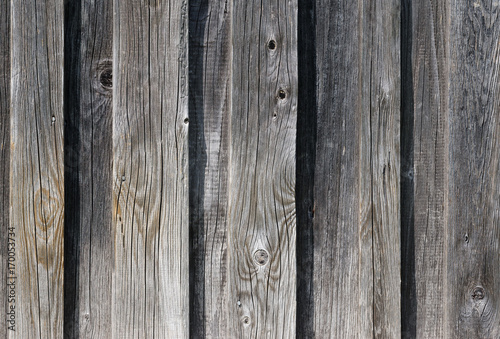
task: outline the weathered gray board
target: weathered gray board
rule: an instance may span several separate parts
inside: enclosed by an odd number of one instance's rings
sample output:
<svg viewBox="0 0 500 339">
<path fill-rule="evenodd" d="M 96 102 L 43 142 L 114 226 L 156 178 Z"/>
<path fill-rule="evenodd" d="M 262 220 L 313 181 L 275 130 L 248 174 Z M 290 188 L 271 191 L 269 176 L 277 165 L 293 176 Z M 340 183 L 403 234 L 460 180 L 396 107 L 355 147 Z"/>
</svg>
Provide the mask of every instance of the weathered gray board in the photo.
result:
<svg viewBox="0 0 500 339">
<path fill-rule="evenodd" d="M 112 156 L 112 22 L 112 0 L 92 1 L 88 0 L 66 2 L 65 13 L 65 98 L 67 103 L 65 113 L 65 176 L 66 194 L 64 304 L 64 337 L 68 339 L 77 338 L 111 338 L 111 278 L 114 256 L 111 234 L 112 199 L 111 190 Z"/>
<path fill-rule="evenodd" d="M 295 332 L 295 205 L 294 201 L 296 116 L 297 112 L 297 5 L 293 3 L 246 2 L 224 3 L 192 1 L 190 13 L 191 44 L 190 55 L 191 82 L 190 97 L 191 127 L 190 131 L 191 201 L 191 217 L 194 287 L 192 291 L 192 335 L 223 338 L 235 336 L 250 337 L 293 337 Z"/>
<path fill-rule="evenodd" d="M 404 36 L 406 43 L 403 49 L 403 113 L 402 129 L 406 134 L 402 156 L 403 212 L 404 216 L 402 220 L 403 262 L 408 265 L 403 274 L 403 337 L 408 338 L 496 338 L 500 337 L 500 218 L 499 143 L 500 119 L 499 90 L 500 8 L 498 2 L 458 0 L 432 3 L 425 1 L 403 1 Z"/>
<path fill-rule="evenodd" d="M 232 13 L 227 2 L 219 1 L 191 0 L 189 12 L 189 33 L 190 37 L 189 52 L 190 85 L 189 94 L 189 114 L 190 124 L 189 131 L 190 201 L 191 263 L 190 310 L 191 338 L 224 338 L 233 333 L 228 326 L 228 318 L 231 314 L 228 308 L 228 234 L 227 229 L 228 193 L 229 137 L 231 81 L 231 27 Z"/>
<path fill-rule="evenodd" d="M 296 239 L 295 186 L 295 152 L 298 90 L 297 83 L 297 1 L 265 2 L 254 0 L 245 2 L 235 1 L 233 5 L 232 72 L 230 129 L 228 239 L 229 295 L 227 308 L 230 315 L 229 329 L 233 335 L 245 338 L 289 338 L 295 336 L 296 300 L 296 268 L 295 245 Z"/>
<path fill-rule="evenodd" d="M 113 163 L 112 183 L 113 199 L 112 234 L 114 245 L 114 257 L 112 277 L 111 327 L 113 338 L 186 338 L 189 332 L 189 270 L 188 130 L 188 13 L 187 2 L 181 0 L 157 1 L 128 1 L 116 0 L 113 4 Z"/>
<path fill-rule="evenodd" d="M 64 214 L 64 199 L 63 98 L 64 39 L 62 18 L 64 13 L 62 2 L 53 0 L 29 1 L 11 1 L 11 83 L 10 96 L 11 100 L 10 123 L 10 195 L 9 232 L 15 233 L 15 268 L 7 276 L 15 276 L 15 302 L 9 304 L 15 306 L 16 318 L 16 331 L 8 331 L 8 338 L 61 338 L 63 334 Z"/>
<path fill-rule="evenodd" d="M 330 1 L 316 1 L 315 47 L 317 112 L 317 133 L 312 205 L 313 263 L 310 313 L 314 314 L 310 331 L 320 338 L 400 338 L 400 332 L 399 162 L 400 56 L 400 13 L 399 0 L 350 2 Z"/>
</svg>

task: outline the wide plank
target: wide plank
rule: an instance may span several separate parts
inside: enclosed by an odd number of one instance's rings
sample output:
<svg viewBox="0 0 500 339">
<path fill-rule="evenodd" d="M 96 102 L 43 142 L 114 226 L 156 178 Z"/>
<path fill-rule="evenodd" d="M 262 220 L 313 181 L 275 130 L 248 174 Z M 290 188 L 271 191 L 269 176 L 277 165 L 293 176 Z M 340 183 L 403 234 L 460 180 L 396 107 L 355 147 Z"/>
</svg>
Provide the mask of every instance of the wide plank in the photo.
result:
<svg viewBox="0 0 500 339">
<path fill-rule="evenodd" d="M 291 338 L 295 336 L 296 303 L 295 208 L 295 153 L 298 91 L 297 70 L 297 1 L 280 2 L 251 0 L 246 2 L 234 2 L 233 7 L 231 123 L 228 248 L 230 279 L 230 295 L 227 307 L 230 315 L 229 328 L 233 336 L 247 338 Z"/>
<path fill-rule="evenodd" d="M 228 338 L 232 335 L 227 326 L 229 314 L 227 307 L 228 294 L 227 229 L 229 143 L 230 89 L 231 14 L 227 2 L 219 1 L 192 0 L 189 5 L 189 33 L 190 37 L 189 56 L 190 81 L 189 86 L 189 112 L 190 118 L 189 141 L 190 200 L 191 264 L 190 308 L 191 338 Z"/>
<path fill-rule="evenodd" d="M 112 97 L 112 0 L 99 1 L 81 0 L 67 2 L 65 9 L 65 81 L 66 87 L 65 162 L 66 202 L 64 299 L 65 307 L 64 338 L 111 338 L 111 277 L 113 262 L 113 253 L 111 231 L 112 201 L 111 185 L 112 163 Z"/>
<path fill-rule="evenodd" d="M 63 27 L 63 5 L 62 1 L 46 0 L 35 1 L 17 0 L 11 2 L 12 28 L 11 51 L 11 150 L 10 177 L 14 178 L 10 183 L 10 227 L 15 236 L 15 266 L 12 273 L 16 276 L 15 294 L 16 330 L 8 332 L 8 338 L 61 338 L 63 334 L 63 263 L 64 205 L 63 92 L 64 42 Z"/>
<path fill-rule="evenodd" d="M 346 2 L 317 0 L 315 9 L 316 23 L 315 37 L 317 90 L 317 127 L 312 214 L 313 220 L 313 251 L 314 335 L 321 338 L 399 338 L 401 334 L 400 323 L 400 301 L 399 192 L 399 144 L 400 68 L 399 47 L 400 7 L 398 1 Z"/>
<path fill-rule="evenodd" d="M 449 52 L 439 58 L 444 61 L 449 57 L 448 72 L 439 79 L 441 83 L 449 84 L 449 104 L 447 126 L 449 130 L 445 135 L 449 148 L 445 155 L 449 162 L 445 163 L 448 192 L 445 196 L 446 240 L 445 253 L 446 257 L 445 310 L 445 335 L 450 338 L 500 338 L 500 123 L 500 3 L 482 0 L 472 1 L 461 0 L 450 3 L 449 7 L 440 11 L 436 25 L 445 29 L 447 22 L 440 18 L 444 10 L 449 11 L 448 44 Z M 442 192 L 436 191 L 435 195 L 440 196 Z"/>
<path fill-rule="evenodd" d="M 406 180 L 405 203 L 409 210 L 403 220 L 403 257 L 410 265 L 403 277 L 403 300 L 405 300 L 403 321 L 404 335 L 409 338 L 441 337 L 446 338 L 496 338 L 500 336 L 500 284 L 499 161 L 499 41 L 500 28 L 498 3 L 485 1 L 461 1 L 445 1 L 433 4 L 426 2 L 414 2 L 409 6 L 405 4 L 406 16 L 409 20 L 404 51 L 406 77 L 404 83 L 405 99 L 403 129 L 412 133 L 404 142 L 406 164 L 401 176 Z"/>
<path fill-rule="evenodd" d="M 404 190 L 402 206 L 404 207 L 402 223 L 403 245 L 402 255 L 404 272 L 402 286 L 403 338 L 445 338 L 444 325 L 445 307 L 446 303 L 444 274 L 445 270 L 447 187 L 446 178 L 448 149 L 447 142 L 448 102 L 448 34 L 449 0 L 433 4 L 425 1 L 415 1 L 410 4 L 404 3 L 406 32 L 402 47 L 405 70 L 403 87 L 404 93 L 402 129 L 406 132 L 402 147 L 402 179 Z M 412 86 L 411 93 L 408 86 Z"/>
<path fill-rule="evenodd" d="M 113 201 L 112 230 L 114 245 L 114 262 L 112 278 L 112 306 L 111 329 L 113 338 L 186 338 L 188 334 L 189 251 L 188 144 L 188 65 L 187 2 L 180 0 L 157 1 L 117 0 L 113 4 L 113 168 L 112 179 Z"/>
</svg>

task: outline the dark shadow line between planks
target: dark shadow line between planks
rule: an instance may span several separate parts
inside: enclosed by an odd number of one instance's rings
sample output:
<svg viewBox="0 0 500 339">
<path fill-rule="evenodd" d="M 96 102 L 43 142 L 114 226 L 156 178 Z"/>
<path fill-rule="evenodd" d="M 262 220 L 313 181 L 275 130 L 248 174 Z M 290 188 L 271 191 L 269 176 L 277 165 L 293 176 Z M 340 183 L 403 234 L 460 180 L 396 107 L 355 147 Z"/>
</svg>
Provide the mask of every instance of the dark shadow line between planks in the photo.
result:
<svg viewBox="0 0 500 339">
<path fill-rule="evenodd" d="M 189 286 L 189 338 L 204 338 L 206 333 L 205 324 L 205 241 L 204 205 L 205 169 L 208 161 L 207 157 L 204 130 L 204 119 L 205 115 L 204 106 L 203 75 L 205 67 L 204 56 L 204 48 L 206 48 L 204 30 L 209 18 L 208 12 L 209 0 L 192 0 L 189 4 L 189 41 L 188 52 L 189 56 L 188 63 L 190 68 L 189 77 L 188 105 L 189 119 L 188 147 L 189 179 Z"/>
<path fill-rule="evenodd" d="M 297 297 L 297 310 L 296 333 L 297 338 L 314 338 L 314 291 L 313 287 L 314 241 L 313 227 L 314 211 L 314 199 L 313 192 L 315 177 L 316 145 L 317 141 L 317 103 L 316 44 L 315 36 L 316 24 L 315 13 L 316 8 L 315 1 L 305 0 L 298 0 L 298 43 L 297 47 L 298 57 L 298 105 L 296 151 L 296 207 L 297 227 L 296 231 Z"/>
<path fill-rule="evenodd" d="M 80 141 L 80 80 L 82 75 L 81 71 L 80 48 L 81 43 L 80 38 L 81 9 L 82 5 L 81 1 L 65 1 L 64 16 L 64 134 L 64 186 L 65 190 L 64 227 L 64 313 L 63 337 L 67 339 L 77 339 L 79 331 L 78 283 L 79 277 L 80 233 L 80 187 L 79 183 L 80 173 L 79 159 Z"/>
<path fill-rule="evenodd" d="M 401 201 L 400 205 L 401 221 L 401 321 L 402 339 L 416 338 L 417 302 L 416 289 L 414 216 L 414 110 L 412 48 L 412 4 L 410 0 L 402 0 L 401 8 L 401 121 L 400 145 L 401 149 L 401 170 L 400 179 Z"/>
</svg>

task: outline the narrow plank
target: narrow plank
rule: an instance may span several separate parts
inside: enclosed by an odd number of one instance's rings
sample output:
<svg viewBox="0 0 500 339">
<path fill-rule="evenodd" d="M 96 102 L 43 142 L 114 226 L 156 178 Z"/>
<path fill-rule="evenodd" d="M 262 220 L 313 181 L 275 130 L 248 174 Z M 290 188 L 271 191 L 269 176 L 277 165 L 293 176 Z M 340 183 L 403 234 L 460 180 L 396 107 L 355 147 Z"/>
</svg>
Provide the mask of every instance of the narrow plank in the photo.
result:
<svg viewBox="0 0 500 339">
<path fill-rule="evenodd" d="M 372 334 L 373 338 L 401 338 L 400 305 L 401 278 L 400 269 L 400 0 L 380 0 L 379 1 L 363 2 L 363 44 L 362 67 L 363 101 L 366 100 L 368 111 L 363 107 L 363 119 L 361 133 L 361 159 L 360 182 L 361 214 L 367 211 L 365 203 L 371 200 L 371 233 L 372 265 L 361 266 L 362 272 L 365 268 L 373 275 L 372 310 L 373 327 Z M 361 244 L 362 261 L 371 255 L 364 256 L 363 249 L 369 249 L 362 237 Z M 370 171 L 363 171 L 367 166 L 367 154 L 369 154 Z M 371 183 L 365 179 L 366 174 L 371 173 Z M 366 231 L 362 229 L 359 235 L 364 236 Z M 370 120 L 369 130 L 365 129 Z"/>
<path fill-rule="evenodd" d="M 5 321 L 0 322 L 0 338 L 7 338 L 8 327 L 15 326 L 15 316 L 8 315 L 11 311 L 9 308 L 14 301 L 9 295 L 8 285 L 9 281 L 8 266 L 9 252 L 13 254 L 12 247 L 8 232 L 9 222 L 9 185 L 10 163 L 10 1 L 6 0 L 0 0 L 0 47 L 0 85 L 0 240 L 2 244 L 0 248 L 0 310 L 6 314 Z"/>
<path fill-rule="evenodd" d="M 449 203 L 445 211 L 447 240 L 445 249 L 447 256 L 445 294 L 446 318 L 445 335 L 450 338 L 500 338 L 500 332 L 500 159 L 500 4 L 496 1 L 471 1 L 462 0 L 451 3 L 449 7 L 438 12 L 442 17 L 445 10 L 449 13 L 449 53 L 441 59 L 449 58 L 449 77 L 446 73 L 438 80 L 449 85 L 449 143 L 449 152 L 444 155 L 450 160 L 447 166 L 449 182 L 447 188 L 449 192 L 446 199 Z M 441 19 L 435 25 L 446 29 L 447 22 Z"/>
<path fill-rule="evenodd" d="M 413 24 L 415 37 L 413 41 L 412 69 L 414 86 L 414 179 L 415 265 L 417 308 L 416 319 L 416 334 L 418 338 L 445 337 L 443 317 L 445 301 L 446 302 L 443 276 L 445 268 L 445 235 L 446 229 L 445 220 L 447 200 L 446 195 L 447 191 L 445 174 L 447 163 L 446 125 L 448 112 L 448 91 L 447 84 L 448 60 L 447 39 L 448 35 L 446 23 L 448 2 L 435 3 L 425 2 L 413 2 Z"/>
<path fill-rule="evenodd" d="M 500 306 L 498 292 L 500 288 L 499 223 L 499 176 L 498 167 L 499 141 L 499 89 L 498 85 L 499 65 L 499 9 L 497 3 L 484 1 L 457 1 L 432 4 L 427 2 L 412 2 L 413 35 L 411 50 L 413 91 L 414 171 L 414 218 L 415 292 L 406 289 L 417 296 L 415 315 L 406 322 L 411 335 L 412 326 L 417 338 L 439 337 L 454 338 L 497 338 L 500 334 Z M 406 174 L 411 177 L 413 168 Z"/>
<path fill-rule="evenodd" d="M 316 1 L 316 38 L 317 106 L 318 112 L 314 194 L 314 270 L 313 275 L 314 297 L 314 334 L 322 338 L 399 338 L 401 334 L 400 322 L 399 173 L 399 116 L 400 96 L 399 71 L 400 7 L 398 1 L 348 2 Z"/>
<path fill-rule="evenodd" d="M 81 0 L 67 2 L 65 10 L 65 43 L 66 87 L 65 102 L 67 102 L 65 122 L 65 173 L 66 189 L 65 264 L 65 288 L 64 293 L 65 311 L 64 334 L 66 338 L 111 338 L 111 278 L 113 254 L 111 231 L 112 201 L 111 183 L 112 165 L 112 113 L 111 109 L 112 75 L 112 0 L 100 1 Z"/>
<path fill-rule="evenodd" d="M 15 179 L 10 182 L 10 225 L 15 234 L 15 238 L 16 314 L 16 331 L 9 331 L 8 338 L 61 338 L 63 334 L 63 253 L 64 209 L 63 93 L 63 5 L 61 1 L 43 0 L 35 1 L 11 1 L 12 28 L 11 51 L 12 78 L 11 83 L 11 148 L 10 177 Z"/>
<path fill-rule="evenodd" d="M 232 337 L 253 338 L 295 338 L 296 308 L 295 203 L 295 153 L 297 110 L 297 1 L 280 2 L 251 0 L 246 2 L 234 1 L 233 8 L 231 124 L 228 249 L 230 277 L 230 294 L 227 307 L 230 315 L 229 329 Z"/>
<path fill-rule="evenodd" d="M 222 1 L 190 0 L 189 19 L 190 44 L 189 49 L 190 80 L 189 103 L 190 127 L 189 131 L 190 205 L 191 252 L 191 292 L 190 315 L 191 329 L 190 336 L 194 338 L 228 338 L 232 336 L 227 327 L 228 319 L 227 299 L 228 295 L 227 228 L 228 183 L 230 92 L 230 83 L 231 17 L 227 2 Z"/>
<path fill-rule="evenodd" d="M 359 78 L 361 54 L 359 37 L 361 22 L 358 6 L 356 2 L 325 1 L 320 0 L 316 2 L 316 36 L 317 110 L 317 138 L 314 191 L 314 264 L 313 282 L 314 292 L 314 333 L 317 338 L 360 338 L 367 335 L 371 338 L 372 322 L 372 304 L 373 278 L 367 270 L 360 272 L 360 241 L 371 247 L 372 234 L 370 206 L 359 197 L 361 163 L 360 158 L 360 126 L 362 121 L 368 124 L 365 128 L 369 130 L 369 107 L 362 110 L 359 91 L 362 86 Z M 369 158 L 365 160 L 363 173 L 371 173 Z M 370 256 L 364 259 L 367 265 L 372 264 L 371 251 L 365 251 Z M 365 186 L 370 186 L 372 176 L 367 176 Z M 360 215 L 358 206 L 366 208 L 364 215 Z M 365 217 L 366 226 L 360 227 L 361 217 Z M 369 204 L 370 192 L 366 198 Z M 366 233 L 360 236 L 362 229 Z M 361 281 L 360 273 L 364 274 Z"/>
<path fill-rule="evenodd" d="M 188 334 L 189 235 L 188 192 L 188 163 L 187 132 L 188 128 L 187 27 L 187 2 L 179 0 L 157 1 L 115 0 L 113 12 L 114 61 L 113 110 L 113 234 L 115 255 L 112 286 L 112 336 L 116 338 L 148 337 L 161 338 L 186 338 Z"/>
</svg>

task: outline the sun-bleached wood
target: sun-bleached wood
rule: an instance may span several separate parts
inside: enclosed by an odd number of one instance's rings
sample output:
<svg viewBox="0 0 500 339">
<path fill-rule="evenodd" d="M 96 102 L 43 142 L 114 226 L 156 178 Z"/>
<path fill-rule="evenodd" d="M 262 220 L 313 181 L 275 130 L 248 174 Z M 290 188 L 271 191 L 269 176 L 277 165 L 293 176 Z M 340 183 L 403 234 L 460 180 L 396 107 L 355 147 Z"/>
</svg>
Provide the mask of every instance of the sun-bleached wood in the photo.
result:
<svg viewBox="0 0 500 339">
<path fill-rule="evenodd" d="M 114 260 L 112 290 L 112 338 L 188 338 L 189 249 L 188 166 L 187 133 L 188 129 L 188 39 L 187 2 L 180 0 L 155 1 L 115 0 L 113 10 L 113 172 L 112 176 Z"/>
<path fill-rule="evenodd" d="M 11 53 L 11 109 L 10 220 L 9 225 L 14 229 L 16 253 L 15 272 L 16 278 L 16 331 L 8 331 L 8 338 L 61 338 L 63 334 L 63 254 L 64 209 L 63 92 L 63 2 L 53 0 L 27 1 L 11 1 L 11 22 L 12 26 Z"/>
<path fill-rule="evenodd" d="M 230 315 L 229 329 L 232 336 L 247 338 L 293 338 L 295 334 L 296 305 L 295 208 L 295 153 L 297 110 L 297 1 L 247 1 L 234 1 L 232 9 L 232 64 L 229 193 L 228 249 L 230 284 L 227 309 Z"/>
</svg>

